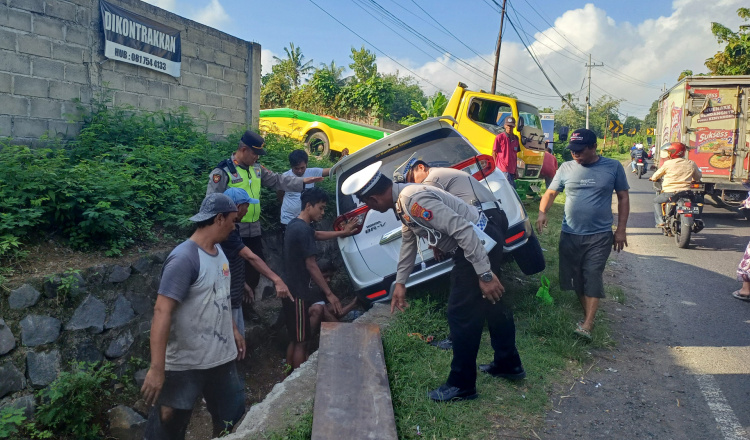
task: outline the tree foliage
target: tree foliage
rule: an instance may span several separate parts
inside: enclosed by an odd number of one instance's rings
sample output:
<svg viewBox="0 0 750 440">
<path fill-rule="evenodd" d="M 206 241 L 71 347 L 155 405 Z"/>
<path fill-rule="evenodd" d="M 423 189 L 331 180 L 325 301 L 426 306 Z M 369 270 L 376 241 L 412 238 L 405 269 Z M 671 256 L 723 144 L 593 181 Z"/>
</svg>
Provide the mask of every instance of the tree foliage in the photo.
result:
<svg viewBox="0 0 750 440">
<path fill-rule="evenodd" d="M 716 53 L 714 56 L 706 60 L 705 65 L 713 75 L 750 75 L 750 26 L 745 25 L 741 25 L 737 33 L 722 24 L 713 21 L 711 25 L 711 30 L 719 43 L 726 43 L 724 50 Z M 750 20 L 750 8 L 738 8 L 737 15 L 745 21 Z"/>
</svg>

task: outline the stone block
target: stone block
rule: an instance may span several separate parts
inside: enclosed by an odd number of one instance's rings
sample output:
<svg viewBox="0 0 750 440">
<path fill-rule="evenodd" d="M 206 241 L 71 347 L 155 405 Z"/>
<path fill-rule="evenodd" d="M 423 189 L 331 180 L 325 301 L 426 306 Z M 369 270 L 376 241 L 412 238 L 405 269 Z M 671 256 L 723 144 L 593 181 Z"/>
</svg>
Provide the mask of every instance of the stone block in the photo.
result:
<svg viewBox="0 0 750 440">
<path fill-rule="evenodd" d="M 184 103 L 183 105 L 187 111 L 189 115 L 195 118 L 201 117 L 200 116 L 200 110 L 201 110 L 199 105 L 191 103 Z"/>
<path fill-rule="evenodd" d="M 221 106 L 227 109 L 237 110 L 238 109 L 245 109 L 244 99 L 240 99 L 233 96 L 222 96 L 222 104 Z"/>
<path fill-rule="evenodd" d="M 7 362 L 0 367 L 0 398 L 1 398 L 10 393 L 22 390 L 26 386 L 26 382 L 22 373 L 16 369 L 12 363 Z"/>
<path fill-rule="evenodd" d="M 48 131 L 48 121 L 44 119 L 34 119 L 18 116 L 13 119 L 13 136 L 21 138 L 38 138 Z"/>
<path fill-rule="evenodd" d="M 68 24 L 66 28 L 65 39 L 67 42 L 83 46 L 87 46 L 90 44 L 89 39 L 89 34 L 88 29 L 77 26 L 72 25 Z"/>
<path fill-rule="evenodd" d="M 105 329 L 110 329 L 122 327 L 129 322 L 135 317 L 135 313 L 129 300 L 121 294 L 116 299 L 111 313 L 105 322 Z"/>
<path fill-rule="evenodd" d="M 130 276 L 132 272 L 131 266 L 126 266 L 114 265 L 110 274 L 108 278 L 108 282 L 113 283 L 121 283 L 127 280 Z"/>
<path fill-rule="evenodd" d="M 53 382 L 57 377 L 61 369 L 61 356 L 59 350 L 52 350 L 46 353 L 38 353 L 31 351 L 27 352 L 26 360 L 27 366 L 27 372 L 30 384 L 36 388 L 42 388 Z"/>
<path fill-rule="evenodd" d="M 178 108 L 183 105 L 183 102 L 178 101 L 164 98 L 162 98 L 161 101 L 161 109 L 165 111 L 177 111 Z"/>
<path fill-rule="evenodd" d="M 110 344 L 105 352 L 105 356 L 110 359 L 115 359 L 124 356 L 132 345 L 134 341 L 134 337 L 130 331 L 126 331 L 110 342 Z"/>
<path fill-rule="evenodd" d="M 148 92 L 148 83 L 144 80 L 138 77 L 125 77 L 123 81 L 123 91 L 132 92 L 130 93 L 147 94 Z"/>
<path fill-rule="evenodd" d="M 201 77 L 200 80 L 200 89 L 207 92 L 215 92 L 217 88 L 218 80 L 207 77 Z"/>
<path fill-rule="evenodd" d="M 221 47 L 221 43 L 223 41 L 219 38 L 215 36 L 209 34 L 205 34 L 203 45 L 204 47 L 208 47 L 215 48 L 215 50 L 217 50 Z"/>
<path fill-rule="evenodd" d="M 79 85 L 61 82 L 54 81 L 50 81 L 49 86 L 49 98 L 63 100 L 67 101 L 71 101 L 76 98 L 81 98 Z"/>
<path fill-rule="evenodd" d="M 21 76 L 16 76 L 14 79 L 14 95 L 20 95 L 38 97 L 48 97 L 49 82 L 47 80 Z"/>
<path fill-rule="evenodd" d="M 1 99 L 3 100 L 2 107 L 2 112 L 7 115 L 11 115 L 28 116 L 28 99 L 24 97 L 12 96 L 5 96 Z"/>
<path fill-rule="evenodd" d="M 104 360 L 104 356 L 99 350 L 96 345 L 93 341 L 88 339 L 81 342 L 76 349 L 75 359 L 80 362 L 98 362 Z"/>
<path fill-rule="evenodd" d="M 223 130 L 224 134 L 228 134 L 233 132 L 237 130 L 240 130 L 244 128 L 244 123 L 224 122 L 223 125 L 224 126 Z"/>
<path fill-rule="evenodd" d="M 207 105 L 213 106 L 216 107 L 222 107 L 222 96 L 214 93 L 207 93 L 206 96 L 206 101 Z"/>
<path fill-rule="evenodd" d="M 232 56 L 230 62 L 230 67 L 231 69 L 244 72 L 246 69 L 246 63 L 247 63 L 246 59 L 240 58 L 241 57 L 236 57 Z"/>
<path fill-rule="evenodd" d="M 187 41 L 183 38 L 181 41 L 181 49 L 182 61 L 185 62 L 187 58 L 196 58 L 198 54 L 198 48 L 193 42 Z"/>
<path fill-rule="evenodd" d="M 103 302 L 90 294 L 79 306 L 74 312 L 72 317 L 65 326 L 65 330 L 86 330 L 94 334 L 102 333 L 106 314 L 106 308 Z"/>
<path fill-rule="evenodd" d="M 230 121 L 237 123 L 241 123 L 243 124 L 247 123 L 246 116 L 246 112 L 244 108 L 240 109 L 231 111 L 230 116 Z"/>
<path fill-rule="evenodd" d="M 30 108 L 29 115 L 34 118 L 53 119 L 59 119 L 61 116 L 61 102 L 44 98 L 30 98 Z"/>
<path fill-rule="evenodd" d="M 59 338 L 61 323 L 58 319 L 52 317 L 39 315 L 28 315 L 20 321 L 22 345 L 31 347 L 53 342 Z"/>
<path fill-rule="evenodd" d="M 58 18 L 69 21 L 76 21 L 77 10 L 76 5 L 69 3 L 57 0 L 45 0 L 45 11 L 46 15 Z"/>
<path fill-rule="evenodd" d="M 0 116 L 0 137 L 10 137 L 12 133 L 12 116 Z"/>
<path fill-rule="evenodd" d="M 118 72 L 115 72 L 111 70 L 103 70 L 100 75 L 101 80 L 103 85 L 105 83 L 111 88 L 117 90 L 124 90 L 124 81 L 126 76 Z"/>
<path fill-rule="evenodd" d="M 91 25 L 91 13 L 89 7 L 77 7 L 76 22 L 82 25 L 87 26 Z M 91 5 L 86 5 L 89 6 Z"/>
<path fill-rule="evenodd" d="M 31 419 L 35 413 L 36 402 L 33 395 L 25 395 L 12 400 L 10 402 L 0 405 L 0 413 L 3 409 L 8 407 L 23 410 L 23 414 L 27 419 Z"/>
<path fill-rule="evenodd" d="M 6 354 L 16 346 L 15 338 L 9 326 L 5 322 L 1 317 L 0 319 L 0 356 Z"/>
<path fill-rule="evenodd" d="M 211 121 L 216 120 L 217 118 L 217 112 L 222 109 L 219 109 L 215 107 L 205 106 L 200 106 L 201 117 L 200 115 L 202 122 L 206 118 L 207 118 Z"/>
<path fill-rule="evenodd" d="M 31 62 L 31 74 L 35 77 L 42 78 L 63 80 L 65 75 L 65 67 L 64 63 L 44 58 L 38 58 L 34 57 Z"/>
<path fill-rule="evenodd" d="M 52 43 L 48 40 L 40 38 L 34 35 L 26 35 L 20 34 L 17 36 L 18 50 L 19 52 L 48 58 L 51 57 L 52 49 Z"/>
<path fill-rule="evenodd" d="M 115 438 L 123 440 L 139 440 L 143 438 L 145 429 L 146 421 L 142 416 L 132 409 L 123 405 L 118 405 L 108 411 L 109 427 L 109 434 Z"/>
<path fill-rule="evenodd" d="M 222 66 L 229 67 L 231 64 L 231 58 L 229 54 L 222 52 L 216 52 L 215 55 L 215 63 Z"/>
<path fill-rule="evenodd" d="M 199 104 L 206 104 L 206 94 L 204 91 L 196 89 L 189 89 L 188 93 L 189 97 L 189 99 L 188 99 L 190 103 Z"/>
<path fill-rule="evenodd" d="M 16 39 L 17 33 L 8 30 L 0 29 L 0 49 L 6 49 L 12 51 L 16 51 Z"/>
<path fill-rule="evenodd" d="M 115 105 L 118 106 L 128 105 L 134 107 L 138 107 L 138 95 L 136 94 L 124 92 L 115 92 L 114 101 Z"/>
<path fill-rule="evenodd" d="M 188 88 L 184 86 L 176 85 L 169 85 L 169 97 L 171 100 L 188 101 Z"/>
<path fill-rule="evenodd" d="M 44 13 L 44 2 L 37 0 L 10 0 L 9 5 L 12 8 L 20 9 L 33 12 L 40 13 Z"/>
<path fill-rule="evenodd" d="M 143 95 L 139 96 L 139 108 L 150 111 L 156 111 L 161 109 L 161 99 L 158 97 Z"/>
<path fill-rule="evenodd" d="M 32 286 L 28 284 L 25 284 L 17 289 L 11 291 L 9 298 L 9 305 L 11 309 L 22 309 L 30 307 L 37 303 L 41 295 L 41 293 Z"/>
<path fill-rule="evenodd" d="M 29 12 L 9 9 L 4 7 L 5 11 L 0 14 L 0 27 L 3 27 L 21 30 L 28 32 L 31 32 L 32 26 L 32 16 Z"/>
<path fill-rule="evenodd" d="M 5 73 L 0 73 L 0 93 L 11 93 L 12 89 L 12 75 Z"/>
<path fill-rule="evenodd" d="M 204 61 L 196 59 L 190 59 L 190 72 L 203 76 L 207 75 L 207 63 Z"/>
<path fill-rule="evenodd" d="M 211 47 L 202 46 L 198 48 L 198 59 L 202 60 L 208 63 L 215 63 L 215 49 Z"/>
<path fill-rule="evenodd" d="M 34 34 L 45 36 L 58 40 L 64 40 L 65 32 L 64 33 L 65 24 L 63 21 L 53 18 L 38 16 L 33 16 L 32 29 Z"/>
<path fill-rule="evenodd" d="M 83 49 L 64 44 L 52 43 L 52 58 L 73 63 L 79 63 L 79 64 L 83 62 Z"/>
<path fill-rule="evenodd" d="M 89 84 L 89 78 L 88 69 L 86 65 L 82 64 L 69 64 L 65 66 L 65 80 L 71 82 L 82 84 Z"/>
<path fill-rule="evenodd" d="M 183 73 L 180 80 L 182 86 L 193 88 L 200 88 L 200 81 L 202 77 L 198 75 L 191 73 Z"/>
<path fill-rule="evenodd" d="M 15 53 L 10 51 L 0 49 L 0 60 L 3 60 L 0 64 L 0 69 L 6 72 L 30 75 L 31 69 L 31 62 L 29 56 Z"/>
<path fill-rule="evenodd" d="M 220 94 L 225 95 L 232 95 L 232 84 L 228 82 L 219 80 L 218 82 L 217 80 L 217 87 L 216 91 Z"/>
<path fill-rule="evenodd" d="M 63 121 L 49 121 L 49 131 L 50 135 L 64 139 L 71 139 L 75 137 L 80 131 L 81 127 L 81 123 L 75 123 Z"/>
<path fill-rule="evenodd" d="M 160 81 L 148 81 L 148 92 L 149 96 L 157 97 L 161 97 L 168 98 L 170 93 L 170 85 Z"/>
<path fill-rule="evenodd" d="M 61 117 L 67 120 L 74 119 L 74 117 L 78 111 L 76 103 L 67 101 L 61 103 Z M 85 291 L 83 277 L 78 274 L 77 273 L 77 277 L 79 277 L 79 283 L 81 284 L 76 286 L 78 290 L 77 292 L 71 292 L 73 295 L 82 293 L 81 288 Z M 49 130 L 52 130 L 51 125 Z"/>
<path fill-rule="evenodd" d="M 224 79 L 224 70 L 223 66 L 221 66 L 214 64 L 208 64 L 207 66 L 208 76 L 218 79 Z"/>
</svg>

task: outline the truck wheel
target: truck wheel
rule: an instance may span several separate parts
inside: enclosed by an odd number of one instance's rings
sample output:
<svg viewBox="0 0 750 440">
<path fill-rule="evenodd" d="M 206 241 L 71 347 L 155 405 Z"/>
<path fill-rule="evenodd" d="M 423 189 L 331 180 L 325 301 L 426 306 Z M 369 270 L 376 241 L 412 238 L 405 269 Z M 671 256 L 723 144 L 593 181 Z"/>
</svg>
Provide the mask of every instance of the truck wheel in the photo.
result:
<svg viewBox="0 0 750 440">
<path fill-rule="evenodd" d="M 311 155 L 317 156 L 321 158 L 328 158 L 330 154 L 330 144 L 328 139 L 325 133 L 319 131 L 313 133 L 308 136 L 305 142 L 306 147 L 306 151 Z"/>
</svg>

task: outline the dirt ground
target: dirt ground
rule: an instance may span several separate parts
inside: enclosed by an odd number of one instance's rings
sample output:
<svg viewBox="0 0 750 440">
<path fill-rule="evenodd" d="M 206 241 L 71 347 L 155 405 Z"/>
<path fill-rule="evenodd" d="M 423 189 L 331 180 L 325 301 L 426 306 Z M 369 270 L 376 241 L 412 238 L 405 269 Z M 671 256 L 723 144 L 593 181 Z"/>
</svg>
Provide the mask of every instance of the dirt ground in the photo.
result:
<svg viewBox="0 0 750 440">
<path fill-rule="evenodd" d="M 648 292 L 638 284 L 645 285 L 637 276 L 633 281 L 627 255 L 614 256 L 605 274 L 605 283 L 623 287 L 626 297 L 623 305 L 610 299 L 602 303 L 615 345 L 611 348 L 592 350 L 593 360 L 561 386 L 551 397 L 553 408 L 547 414 L 543 431 L 538 433 L 541 439 L 681 439 L 704 438 L 701 433 L 711 432 L 711 418 L 701 412 L 705 402 L 695 382 L 670 357 L 667 349 L 671 344 L 664 313 L 660 308 L 647 300 Z"/>
</svg>

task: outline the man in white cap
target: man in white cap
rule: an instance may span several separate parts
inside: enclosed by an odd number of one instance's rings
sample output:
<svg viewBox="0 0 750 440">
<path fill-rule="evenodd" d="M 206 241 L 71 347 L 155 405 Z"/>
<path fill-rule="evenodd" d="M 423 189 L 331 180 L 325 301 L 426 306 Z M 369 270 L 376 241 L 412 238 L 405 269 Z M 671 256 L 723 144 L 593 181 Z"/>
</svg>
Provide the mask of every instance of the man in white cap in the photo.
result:
<svg viewBox="0 0 750 440">
<path fill-rule="evenodd" d="M 237 373 L 234 360 L 244 358 L 244 340 L 233 324 L 231 309 L 229 263 L 219 244 L 234 230 L 238 209 L 230 197 L 224 194 L 214 193 L 205 197 L 198 214 L 190 218 L 198 227 L 190 238 L 175 248 L 169 255 L 164 264 L 156 301 L 150 334 L 151 362 L 141 390 L 145 402 L 150 408 L 144 436 L 146 440 L 165 439 L 184 439 L 195 401 L 202 395 L 212 416 L 214 436 L 236 424 L 244 413 L 244 389 Z"/>
<path fill-rule="evenodd" d="M 453 253 L 454 267 L 451 274 L 451 290 L 448 302 L 448 322 L 454 343 L 453 348 L 454 355 L 449 376 L 445 384 L 429 392 L 429 397 L 435 401 L 467 400 L 476 398 L 476 360 L 485 319 L 488 323 L 494 355 L 493 363 L 480 366 L 480 370 L 494 376 L 515 380 L 525 378 L 525 373 L 515 346 L 515 329 L 512 312 L 501 300 L 505 289 L 491 269 L 491 261 L 479 235 L 483 235 L 484 240 L 503 243 L 503 232 L 475 208 L 439 188 L 418 184 L 395 184 L 379 172 L 381 162 L 377 162 L 347 177 L 341 188 L 342 193 L 355 195 L 370 208 L 380 212 L 386 212 L 393 209 L 402 222 L 402 244 L 390 312 L 407 308 L 405 284 L 413 268 L 417 252 L 417 237 L 425 238 L 430 245 L 447 254 Z"/>
</svg>

